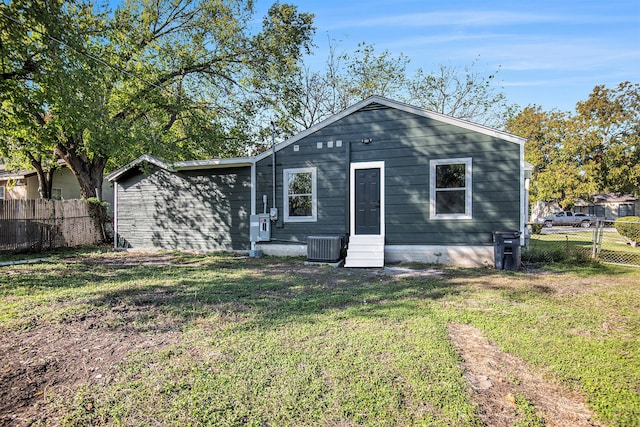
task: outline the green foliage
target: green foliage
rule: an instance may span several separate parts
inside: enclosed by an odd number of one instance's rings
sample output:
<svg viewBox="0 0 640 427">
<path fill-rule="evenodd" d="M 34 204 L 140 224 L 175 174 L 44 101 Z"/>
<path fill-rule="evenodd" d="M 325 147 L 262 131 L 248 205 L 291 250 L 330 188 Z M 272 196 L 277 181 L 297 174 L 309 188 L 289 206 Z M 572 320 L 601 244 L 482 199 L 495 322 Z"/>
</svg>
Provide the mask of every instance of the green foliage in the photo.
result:
<svg viewBox="0 0 640 427">
<path fill-rule="evenodd" d="M 535 224 L 530 224 L 531 229 L 531 233 L 535 235 L 539 235 L 544 227 L 544 224 L 540 223 L 533 223 Z"/>
<path fill-rule="evenodd" d="M 527 396 L 517 393 L 514 397 L 517 413 L 520 417 L 519 420 L 514 423 L 514 427 L 543 427 L 546 425 L 543 417 L 537 414 L 536 407 Z"/>
<path fill-rule="evenodd" d="M 277 3 L 271 7 L 261 29 L 252 28 L 253 1 L 231 2 L 216 0 L 186 0 L 154 2 L 135 0 L 119 2 L 112 11 L 87 0 L 68 0 L 42 3 L 19 0 L 0 5 L 0 104 L 0 152 L 17 163 L 26 158 L 62 158 L 77 177 L 84 197 L 91 197 L 101 186 L 104 169 L 116 168 L 144 153 L 175 160 L 244 155 L 252 140 L 253 113 L 274 102 L 288 89 L 290 76 L 298 70 L 303 54 L 308 52 L 313 31 L 313 15 L 298 12 L 295 6 Z"/>
<path fill-rule="evenodd" d="M 532 176 L 530 194 L 532 203 L 539 201 L 556 201 L 563 207 L 571 207 L 578 198 L 586 199 L 598 193 L 637 193 L 640 186 L 640 150 L 638 150 L 640 134 L 640 84 L 624 82 L 613 88 L 596 86 L 588 99 L 577 104 L 575 114 L 555 111 L 543 112 L 539 106 L 529 106 L 508 121 L 506 127 L 508 131 L 526 138 L 525 159 L 534 166 Z"/>
<path fill-rule="evenodd" d="M 108 207 L 109 203 L 106 202 L 96 197 L 94 197 L 86 199 L 87 204 L 88 203 L 102 207 Z"/>
<path fill-rule="evenodd" d="M 619 234 L 627 238 L 633 242 L 640 242 L 640 217 L 631 216 L 627 217 L 617 218 L 614 223 L 614 227 L 615 227 Z"/>
</svg>

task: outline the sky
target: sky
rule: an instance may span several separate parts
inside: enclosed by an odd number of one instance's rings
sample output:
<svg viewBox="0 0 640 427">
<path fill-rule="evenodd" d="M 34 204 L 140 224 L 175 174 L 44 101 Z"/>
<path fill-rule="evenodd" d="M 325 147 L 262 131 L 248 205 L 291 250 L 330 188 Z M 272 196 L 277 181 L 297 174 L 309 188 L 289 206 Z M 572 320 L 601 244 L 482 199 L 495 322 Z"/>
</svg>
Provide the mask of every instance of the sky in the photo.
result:
<svg viewBox="0 0 640 427">
<path fill-rule="evenodd" d="M 613 88 L 625 80 L 640 84 L 640 0 L 625 0 L 485 1 L 379 0 L 281 0 L 298 6 L 298 11 L 314 13 L 316 30 L 314 54 L 304 60 L 313 69 L 321 70 L 326 63 L 330 39 L 338 52 L 353 53 L 360 42 L 373 45 L 377 53 L 388 51 L 394 58 L 403 53 L 411 60 L 408 69 L 409 76 L 418 68 L 434 72 L 442 65 L 465 68 L 475 62 L 473 69 L 485 75 L 496 73 L 496 89 L 503 91 L 509 102 L 523 107 L 534 104 L 546 110 L 575 111 L 576 103 L 587 99 L 597 84 Z M 257 17 L 263 17 L 273 0 L 256 0 Z"/>
</svg>

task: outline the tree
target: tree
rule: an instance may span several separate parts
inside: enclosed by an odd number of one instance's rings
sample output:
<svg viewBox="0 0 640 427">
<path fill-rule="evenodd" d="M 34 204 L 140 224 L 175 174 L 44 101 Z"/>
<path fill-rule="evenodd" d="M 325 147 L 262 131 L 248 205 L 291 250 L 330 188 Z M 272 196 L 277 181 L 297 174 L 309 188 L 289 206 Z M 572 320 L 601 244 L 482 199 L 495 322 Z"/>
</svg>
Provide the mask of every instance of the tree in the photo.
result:
<svg viewBox="0 0 640 427">
<path fill-rule="evenodd" d="M 625 81 L 614 88 L 608 88 L 603 85 L 596 86 L 586 101 L 578 102 L 576 108 L 577 115 L 573 118 L 574 133 L 566 146 L 568 154 L 573 157 L 580 168 L 580 172 L 593 189 L 599 192 L 628 193 L 640 193 L 640 84 L 633 84 Z"/>
<path fill-rule="evenodd" d="M 530 193 L 532 202 L 556 200 L 563 208 L 571 208 L 578 198 L 586 199 L 598 193 L 626 193 L 639 194 L 640 190 L 640 114 L 639 107 L 640 85 L 625 82 L 612 89 L 597 85 L 587 100 L 576 103 L 576 114 L 553 111 L 544 113 L 539 106 L 527 107 L 509 120 L 506 127 L 508 131 L 526 138 L 525 159 L 534 166 Z"/>
<path fill-rule="evenodd" d="M 530 198 L 532 202 L 540 200 L 556 200 L 563 206 L 572 201 L 573 188 L 577 182 L 566 179 L 574 175 L 566 173 L 562 179 L 558 180 L 558 173 L 567 172 L 571 165 L 563 155 L 563 145 L 566 139 L 568 114 L 556 111 L 546 112 L 542 111 L 541 107 L 533 105 L 525 108 L 517 115 L 509 119 L 506 125 L 508 131 L 527 139 L 525 146 L 525 160 L 533 165 L 530 193 Z"/>
<path fill-rule="evenodd" d="M 504 93 L 494 88 L 496 72 L 487 76 L 476 70 L 477 62 L 463 68 L 453 66 L 441 65 L 436 72 L 428 73 L 420 69 L 412 77 L 407 75 L 407 68 L 411 59 L 402 54 L 394 58 L 388 50 L 378 54 L 372 44 L 360 43 L 356 52 L 338 54 L 334 43 L 330 42 L 329 53 L 324 70 L 314 71 L 305 67 L 298 76 L 295 97 L 282 109 L 280 123 L 290 121 L 294 126 L 283 125 L 288 131 L 305 129 L 371 95 L 385 96 L 458 118 L 483 124 L 502 128 L 507 117 L 512 114 L 515 108 L 507 103 Z"/>
<path fill-rule="evenodd" d="M 308 67 L 301 69 L 292 85 L 291 97 L 284 100 L 277 112 L 278 127 L 286 133 L 291 134 L 310 127 L 371 95 L 397 97 L 406 85 L 405 80 L 406 76 L 405 72 L 409 59 L 402 54 L 395 58 L 387 51 L 377 54 L 373 45 L 361 43 L 353 53 L 338 53 L 336 43 L 329 39 L 329 51 L 324 70 L 313 71 Z"/>
<path fill-rule="evenodd" d="M 505 94 L 494 87 L 495 78 L 499 70 L 486 76 L 476 69 L 477 61 L 473 61 L 469 66 L 461 67 L 450 65 L 441 65 L 435 72 L 427 73 L 419 69 L 414 77 L 409 81 L 408 90 L 409 95 L 408 102 L 433 111 L 461 119 L 498 128 L 503 128 L 506 120 L 515 107 L 507 103 Z"/>
<path fill-rule="evenodd" d="M 57 47 L 44 41 L 37 32 L 27 39 L 17 22 L 8 18 L 5 13 L 8 8 L 3 4 L 0 9 L 1 28 L 0 37 L 0 85 L 2 92 L 0 115 L 0 156 L 8 160 L 7 166 L 18 168 L 32 168 L 38 173 L 40 197 L 47 199 L 51 198 L 52 176 L 58 165 L 54 150 L 55 142 L 53 117 L 49 112 L 37 107 L 48 104 L 47 94 L 40 88 L 30 84 L 29 76 L 44 68 L 42 64 L 44 58 L 52 58 L 57 60 Z M 56 16 L 60 14 L 60 5 L 56 3 L 48 3 L 37 10 L 34 4 L 34 13 L 25 19 L 29 25 L 34 25 L 38 15 L 49 13 Z M 53 28 L 61 28 L 65 23 L 50 21 L 49 26 Z"/>
<path fill-rule="evenodd" d="M 110 11 L 106 5 L 96 7 L 88 0 L 27 1 L 19 0 L 0 7 L 0 100 L 4 108 L 0 120 L 3 151 L 18 160 L 15 148 L 19 144 L 28 153 L 53 153 L 63 159 L 78 179 L 83 197 L 100 196 L 103 173 L 109 162 L 113 168 L 143 153 L 155 154 L 172 160 L 241 154 L 249 141 L 252 114 L 277 100 L 287 88 L 289 78 L 298 68 L 302 55 L 310 49 L 313 15 L 298 12 L 295 6 L 275 3 L 270 9 L 259 32 L 250 27 L 253 11 L 251 0 L 231 2 L 221 0 L 125 1 Z"/>
</svg>

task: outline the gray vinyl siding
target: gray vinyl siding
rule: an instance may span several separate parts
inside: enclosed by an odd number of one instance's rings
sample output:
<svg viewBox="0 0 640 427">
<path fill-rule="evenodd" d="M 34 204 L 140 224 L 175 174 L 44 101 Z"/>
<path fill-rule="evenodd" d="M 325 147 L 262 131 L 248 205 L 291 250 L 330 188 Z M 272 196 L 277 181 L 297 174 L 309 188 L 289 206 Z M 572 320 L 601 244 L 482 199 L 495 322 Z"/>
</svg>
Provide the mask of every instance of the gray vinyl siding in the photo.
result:
<svg viewBox="0 0 640 427">
<path fill-rule="evenodd" d="M 347 235 L 346 217 L 348 213 L 348 182 L 344 178 L 348 172 L 346 168 L 344 147 L 327 150 L 323 149 L 320 153 L 315 153 L 315 142 L 311 148 L 310 144 L 300 145 L 300 152 L 293 152 L 293 148 L 289 146 L 286 153 L 280 152 L 276 154 L 276 206 L 279 210 L 279 219 L 272 227 L 272 239 L 277 242 L 297 242 L 306 243 L 306 237 L 311 234 Z M 283 222 L 283 195 L 282 182 L 284 169 L 297 168 L 316 167 L 317 175 L 317 207 L 318 213 L 316 222 Z M 266 194 L 268 198 L 268 207 L 272 207 L 272 180 L 271 157 L 261 161 L 256 169 L 256 205 L 259 213 L 263 211 L 262 195 Z"/>
<path fill-rule="evenodd" d="M 118 202 L 117 209 L 119 246 L 138 248 L 146 248 L 213 251 L 249 249 L 250 181 L 250 167 L 241 168 L 211 169 L 192 171 L 170 172 L 156 167 L 148 174 L 138 172 L 118 182 Z"/>
<path fill-rule="evenodd" d="M 306 242 L 306 236 L 317 234 L 348 234 L 349 186 L 349 162 L 385 161 L 385 210 L 386 244 L 455 245 L 491 244 L 493 230 L 520 229 L 520 186 L 520 145 L 463 128 L 395 109 L 373 107 L 357 111 L 278 151 L 276 155 L 276 205 L 282 214 L 282 169 L 316 166 L 318 179 L 318 222 L 285 223 L 280 219 L 271 230 L 275 240 Z M 437 220 L 429 218 L 429 160 L 472 157 L 473 185 L 472 220 Z M 271 156 L 257 163 L 257 207 L 262 209 L 262 194 L 267 194 L 271 204 Z M 327 141 L 342 141 L 342 148 L 327 148 Z M 360 143 L 365 137 L 373 141 L 369 144 Z M 322 150 L 317 148 L 318 141 L 323 143 Z M 297 144 L 299 151 L 293 151 Z"/>
</svg>

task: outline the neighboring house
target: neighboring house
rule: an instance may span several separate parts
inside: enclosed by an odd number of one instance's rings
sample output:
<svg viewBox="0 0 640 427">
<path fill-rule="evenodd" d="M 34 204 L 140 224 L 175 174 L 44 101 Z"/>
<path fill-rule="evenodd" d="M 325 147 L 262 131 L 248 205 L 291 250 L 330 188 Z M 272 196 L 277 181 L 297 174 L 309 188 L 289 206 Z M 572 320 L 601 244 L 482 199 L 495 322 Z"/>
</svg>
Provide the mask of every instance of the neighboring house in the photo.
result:
<svg viewBox="0 0 640 427">
<path fill-rule="evenodd" d="M 636 216 L 640 215 L 640 199 L 632 195 L 602 194 L 598 194 L 591 197 L 589 201 L 579 200 L 575 203 L 575 212 L 585 213 L 609 220 L 614 220 L 620 217 L 631 216 Z"/>
<path fill-rule="evenodd" d="M 524 139 L 502 132 L 379 97 L 371 97 L 256 156 L 247 158 L 181 162 L 170 165 L 150 156 L 143 156 L 106 177 L 114 183 L 116 245 L 120 247 L 173 249 L 262 251 L 274 255 L 303 255 L 307 253 L 307 242 L 319 236 L 337 236 L 347 242 L 346 266 L 380 266 L 387 262 L 402 260 L 480 266 L 493 264 L 493 231 L 518 230 L 523 244 L 527 209 L 524 152 Z"/>
<path fill-rule="evenodd" d="M 0 166 L 0 199 L 40 199 L 38 175 L 34 170 L 27 170 L 15 171 L 5 170 L 4 166 Z M 66 166 L 62 166 L 54 172 L 52 190 L 52 199 L 60 200 L 81 199 L 79 185 L 73 173 Z M 113 188 L 106 179 L 103 185 L 103 200 L 107 202 L 111 207 L 113 200 Z M 108 210 L 112 213 L 112 207 Z"/>
</svg>

